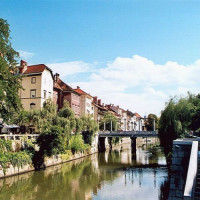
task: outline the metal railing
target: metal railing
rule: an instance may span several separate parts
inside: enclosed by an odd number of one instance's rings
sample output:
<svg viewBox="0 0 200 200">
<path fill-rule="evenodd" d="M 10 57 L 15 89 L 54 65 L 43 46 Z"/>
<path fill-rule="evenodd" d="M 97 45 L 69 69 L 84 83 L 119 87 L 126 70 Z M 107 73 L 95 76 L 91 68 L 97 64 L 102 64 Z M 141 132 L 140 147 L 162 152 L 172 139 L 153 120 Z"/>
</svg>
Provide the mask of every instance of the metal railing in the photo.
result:
<svg viewBox="0 0 200 200">
<path fill-rule="evenodd" d="M 37 139 L 39 135 L 40 134 L 11 134 L 13 135 L 7 134 L 0 134 L 0 139 L 9 140 L 15 140 L 13 141 L 18 140 L 20 140 L 24 138 L 25 137 L 27 137 L 29 139 Z"/>
</svg>

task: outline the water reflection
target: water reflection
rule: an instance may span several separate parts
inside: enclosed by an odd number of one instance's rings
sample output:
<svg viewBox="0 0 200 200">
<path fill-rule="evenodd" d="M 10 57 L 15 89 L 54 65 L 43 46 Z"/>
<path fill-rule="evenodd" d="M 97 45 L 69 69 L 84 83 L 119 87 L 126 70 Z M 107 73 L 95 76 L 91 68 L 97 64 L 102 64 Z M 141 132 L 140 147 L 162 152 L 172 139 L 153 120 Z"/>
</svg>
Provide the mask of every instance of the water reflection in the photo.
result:
<svg viewBox="0 0 200 200">
<path fill-rule="evenodd" d="M 164 156 L 159 148 L 152 148 L 148 146 L 142 146 L 137 148 L 136 154 L 132 153 L 130 149 L 123 149 L 93 155 L 89 157 L 60 165 L 48 168 L 44 171 L 35 172 L 0 180 L 0 199 L 23 200 L 28 199 L 39 200 L 37 199 L 47 200 L 64 199 L 68 200 L 107 199 L 111 200 L 114 199 L 162 199 L 163 193 L 162 189 L 168 176 L 166 168 L 158 167 L 158 165 L 165 165 L 166 163 Z"/>
</svg>

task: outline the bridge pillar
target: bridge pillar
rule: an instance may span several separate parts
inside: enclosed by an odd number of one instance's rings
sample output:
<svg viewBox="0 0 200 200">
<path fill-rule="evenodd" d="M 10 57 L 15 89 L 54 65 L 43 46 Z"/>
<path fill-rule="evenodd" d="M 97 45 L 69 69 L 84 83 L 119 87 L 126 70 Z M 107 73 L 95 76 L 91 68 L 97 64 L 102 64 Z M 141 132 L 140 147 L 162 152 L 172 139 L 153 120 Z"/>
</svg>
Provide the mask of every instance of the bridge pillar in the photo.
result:
<svg viewBox="0 0 200 200">
<path fill-rule="evenodd" d="M 155 119 L 153 119 L 153 131 L 155 131 Z"/>
<path fill-rule="evenodd" d="M 132 153 L 136 153 L 136 139 L 138 138 L 134 137 L 131 137 L 131 147 Z"/>
<path fill-rule="evenodd" d="M 106 150 L 105 141 L 105 137 L 99 137 L 98 146 L 99 153 L 100 152 L 104 152 Z"/>
<path fill-rule="evenodd" d="M 112 137 L 108 137 L 108 142 L 110 150 L 112 150 Z"/>
</svg>

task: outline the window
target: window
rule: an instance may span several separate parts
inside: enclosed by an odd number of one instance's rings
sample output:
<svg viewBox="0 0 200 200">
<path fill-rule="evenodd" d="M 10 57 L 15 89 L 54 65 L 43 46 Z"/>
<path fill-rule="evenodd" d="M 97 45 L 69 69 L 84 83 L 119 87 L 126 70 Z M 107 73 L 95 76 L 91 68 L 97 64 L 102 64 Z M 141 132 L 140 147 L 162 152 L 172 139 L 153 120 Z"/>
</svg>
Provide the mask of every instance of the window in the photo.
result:
<svg viewBox="0 0 200 200">
<path fill-rule="evenodd" d="M 51 98 L 51 92 L 49 92 L 49 98 Z"/>
<path fill-rule="evenodd" d="M 47 93 L 45 89 L 44 91 L 44 99 L 46 99 L 46 93 Z"/>
<path fill-rule="evenodd" d="M 31 103 L 30 105 L 30 109 L 35 109 L 36 108 L 36 104 L 35 103 Z"/>
<path fill-rule="evenodd" d="M 31 91 L 30 89 L 30 98 L 36 98 L 36 89 L 32 89 Z"/>
<path fill-rule="evenodd" d="M 36 77 L 31 77 L 31 83 L 34 84 L 36 83 Z"/>
<path fill-rule="evenodd" d="M 88 103 L 85 104 L 87 105 L 85 106 L 90 107 L 90 104 Z"/>
</svg>

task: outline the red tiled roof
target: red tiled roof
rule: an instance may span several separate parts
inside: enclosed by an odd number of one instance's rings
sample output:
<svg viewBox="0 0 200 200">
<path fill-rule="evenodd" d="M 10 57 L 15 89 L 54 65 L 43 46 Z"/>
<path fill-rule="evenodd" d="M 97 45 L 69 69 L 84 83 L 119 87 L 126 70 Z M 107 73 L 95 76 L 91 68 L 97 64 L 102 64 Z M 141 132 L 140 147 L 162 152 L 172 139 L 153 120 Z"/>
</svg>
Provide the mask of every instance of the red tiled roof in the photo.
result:
<svg viewBox="0 0 200 200">
<path fill-rule="evenodd" d="M 61 80 L 60 78 L 57 82 L 57 83 L 63 91 L 73 91 L 73 88 L 72 88 Z"/>
<path fill-rule="evenodd" d="M 59 90 L 66 91 L 70 91 L 75 93 L 79 95 L 80 95 L 78 92 L 74 91 L 75 90 L 60 79 L 56 80 L 58 81 L 54 81 L 54 88 L 61 89 Z"/>
<path fill-rule="evenodd" d="M 35 65 L 27 66 L 27 70 L 23 73 L 25 74 L 38 73 L 45 71 L 44 70 L 48 67 L 46 65 L 42 64 L 37 64 L 39 65 Z"/>
<path fill-rule="evenodd" d="M 79 93 L 79 94 L 83 94 L 87 95 L 88 94 L 79 88 L 73 90 Z"/>
<path fill-rule="evenodd" d="M 92 96 L 79 88 L 73 90 L 82 95 L 84 95 L 82 94 L 87 95 L 93 98 Z"/>
<path fill-rule="evenodd" d="M 62 90 L 62 89 L 57 82 L 54 82 L 53 87 L 58 89 Z"/>
<path fill-rule="evenodd" d="M 53 77 L 52 70 L 45 65 L 43 64 L 36 64 L 38 65 L 33 65 L 27 66 L 27 68 L 23 73 L 23 74 L 27 74 L 42 73 L 45 69 L 49 70 L 52 76 L 53 79 Z M 19 69 L 20 73 L 22 73 L 23 67 L 20 67 Z M 23 62 L 25 62 L 24 60 Z"/>
<path fill-rule="evenodd" d="M 138 118 L 142 118 L 138 113 L 134 113 L 134 115 Z"/>
</svg>

